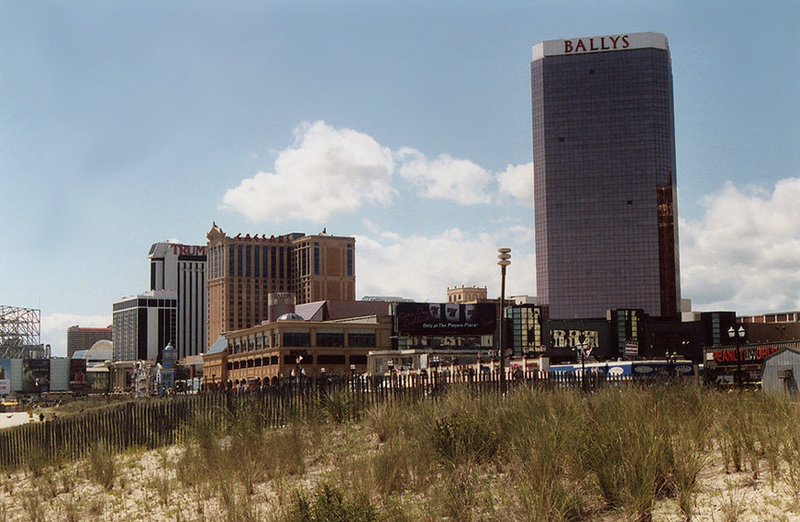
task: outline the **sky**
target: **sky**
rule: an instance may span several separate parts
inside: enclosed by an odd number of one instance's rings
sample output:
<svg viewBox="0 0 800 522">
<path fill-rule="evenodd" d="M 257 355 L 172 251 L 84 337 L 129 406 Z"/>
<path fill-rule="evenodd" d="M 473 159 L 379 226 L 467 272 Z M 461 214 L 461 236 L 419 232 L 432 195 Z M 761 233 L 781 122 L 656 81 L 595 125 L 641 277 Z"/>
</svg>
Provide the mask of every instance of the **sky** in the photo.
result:
<svg viewBox="0 0 800 522">
<path fill-rule="evenodd" d="M 64 356 L 68 325 L 108 326 L 113 301 L 149 290 L 149 245 L 166 240 L 202 245 L 214 221 L 228 234 L 328 233 L 356 237 L 356 296 L 389 295 L 444 302 L 448 285 L 487 285 L 490 296 L 500 294 L 496 248 L 512 248 L 506 293 L 535 295 L 530 84 L 531 47 L 542 40 L 648 31 L 664 33 L 669 40 L 674 80 L 681 288 L 696 310 L 734 310 L 743 314 L 800 309 L 800 45 L 800 4 L 796 1 L 452 1 L 139 1 L 25 2 L 0 0 L 0 304 L 41 309 L 42 341 Z"/>
</svg>

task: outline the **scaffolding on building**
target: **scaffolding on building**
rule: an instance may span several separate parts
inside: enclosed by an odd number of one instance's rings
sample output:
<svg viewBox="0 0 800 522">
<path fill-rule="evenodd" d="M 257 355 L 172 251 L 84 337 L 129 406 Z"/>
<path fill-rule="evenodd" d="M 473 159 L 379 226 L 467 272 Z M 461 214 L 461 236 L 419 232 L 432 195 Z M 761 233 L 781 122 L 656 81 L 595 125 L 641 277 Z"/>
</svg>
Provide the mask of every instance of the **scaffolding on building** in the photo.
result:
<svg viewBox="0 0 800 522">
<path fill-rule="evenodd" d="M 24 308 L 7 305 L 0 305 L 0 359 L 28 359 L 49 357 L 47 348 L 42 345 L 40 340 L 41 326 L 41 313 L 39 309 Z"/>
</svg>

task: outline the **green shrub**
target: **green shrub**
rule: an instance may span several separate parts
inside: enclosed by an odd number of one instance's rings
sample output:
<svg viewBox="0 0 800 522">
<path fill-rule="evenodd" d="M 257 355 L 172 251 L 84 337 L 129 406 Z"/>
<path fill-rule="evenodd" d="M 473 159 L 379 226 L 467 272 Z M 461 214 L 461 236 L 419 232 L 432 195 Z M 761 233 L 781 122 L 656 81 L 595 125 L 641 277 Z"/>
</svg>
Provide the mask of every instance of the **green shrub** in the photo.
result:
<svg viewBox="0 0 800 522">
<path fill-rule="evenodd" d="M 318 522 L 339 521 L 366 522 L 378 520 L 378 513 L 367 497 L 361 496 L 351 500 L 347 500 L 338 488 L 328 483 L 324 483 L 318 486 L 309 499 L 302 491 L 295 491 L 287 519 L 293 522 Z"/>
<path fill-rule="evenodd" d="M 480 417 L 476 412 L 456 412 L 436 420 L 432 435 L 432 441 L 436 451 L 443 459 L 451 461 L 458 461 L 469 458 L 480 460 L 487 460 L 492 458 L 498 451 L 500 440 L 498 433 L 494 430 L 489 419 Z"/>
<path fill-rule="evenodd" d="M 356 412 L 355 403 L 351 394 L 346 391 L 337 391 L 328 393 L 323 397 L 322 408 L 327 418 L 335 423 L 340 424 L 354 417 Z"/>
</svg>

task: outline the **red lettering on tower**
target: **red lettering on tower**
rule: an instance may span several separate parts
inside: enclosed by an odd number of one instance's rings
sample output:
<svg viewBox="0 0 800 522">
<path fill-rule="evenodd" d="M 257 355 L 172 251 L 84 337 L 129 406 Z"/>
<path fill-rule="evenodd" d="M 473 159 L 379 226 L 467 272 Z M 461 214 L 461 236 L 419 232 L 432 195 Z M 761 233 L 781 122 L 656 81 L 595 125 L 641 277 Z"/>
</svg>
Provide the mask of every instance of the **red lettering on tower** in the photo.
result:
<svg viewBox="0 0 800 522">
<path fill-rule="evenodd" d="M 590 38 L 590 49 L 591 51 L 595 51 L 599 50 L 599 48 L 595 46 L 594 38 Z"/>
<path fill-rule="evenodd" d="M 623 35 L 622 38 L 623 45 L 622 46 L 623 49 L 626 49 L 631 46 L 630 45 L 628 39 L 628 35 Z"/>
<path fill-rule="evenodd" d="M 577 52 L 584 51 L 585 53 L 586 49 L 586 48 L 584 44 L 581 39 L 579 39 L 575 47 L 575 51 Z"/>
<path fill-rule="evenodd" d="M 567 41 L 564 41 L 565 46 L 564 51 L 566 53 L 571 53 L 573 50 L 573 46 L 571 41 L 569 40 L 565 40 Z"/>
<path fill-rule="evenodd" d="M 610 36 L 609 39 L 610 39 L 612 43 L 612 47 L 615 51 L 617 48 L 617 44 L 620 38 L 620 36 Z"/>
</svg>

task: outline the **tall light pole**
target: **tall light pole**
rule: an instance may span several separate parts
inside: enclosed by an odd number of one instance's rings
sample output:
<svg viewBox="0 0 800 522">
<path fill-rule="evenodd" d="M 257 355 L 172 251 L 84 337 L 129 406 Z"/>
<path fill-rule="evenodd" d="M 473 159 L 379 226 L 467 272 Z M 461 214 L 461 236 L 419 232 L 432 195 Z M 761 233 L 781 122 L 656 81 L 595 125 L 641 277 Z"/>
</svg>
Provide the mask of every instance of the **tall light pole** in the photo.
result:
<svg viewBox="0 0 800 522">
<path fill-rule="evenodd" d="M 731 339 L 735 341 L 735 343 L 737 354 L 736 360 L 737 362 L 737 372 L 738 388 L 741 390 L 743 386 L 742 380 L 741 369 L 741 365 L 742 353 L 740 345 L 745 336 L 745 330 L 743 326 L 739 326 L 738 331 L 732 326 L 728 329 L 728 334 Z M 737 338 L 737 331 L 739 336 Z"/>
<path fill-rule="evenodd" d="M 501 286 L 500 309 L 499 343 L 500 371 L 500 381 L 501 393 L 505 392 L 506 377 L 505 372 L 505 345 L 504 322 L 505 294 L 505 285 L 506 267 L 510 265 L 510 253 L 511 249 L 506 247 L 498 249 L 498 264 L 501 268 Z"/>
</svg>

